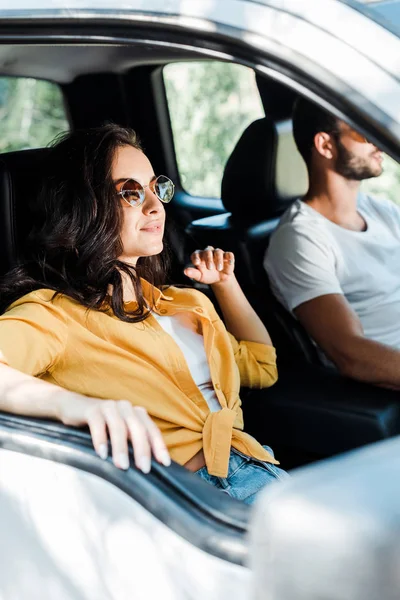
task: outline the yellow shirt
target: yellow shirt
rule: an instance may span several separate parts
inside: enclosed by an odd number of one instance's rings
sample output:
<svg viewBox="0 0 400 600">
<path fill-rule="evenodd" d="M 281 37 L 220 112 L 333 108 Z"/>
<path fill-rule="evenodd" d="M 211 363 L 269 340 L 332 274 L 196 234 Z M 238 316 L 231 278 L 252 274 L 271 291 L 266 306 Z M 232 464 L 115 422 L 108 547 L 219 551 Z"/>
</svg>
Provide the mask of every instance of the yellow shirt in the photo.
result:
<svg viewBox="0 0 400 600">
<path fill-rule="evenodd" d="M 254 342 L 238 341 L 229 334 L 208 298 L 198 291 L 190 288 L 169 287 L 167 296 L 143 280 L 144 296 L 150 298 L 153 291 L 156 303 L 154 312 L 160 315 L 173 315 L 186 310 L 196 316 L 198 334 L 202 332 L 213 385 L 222 408 L 217 412 L 210 412 L 207 402 L 194 382 L 183 353 L 170 335 L 166 333 L 152 314 L 143 322 L 134 324 L 121 321 L 110 311 L 90 310 L 68 297 L 59 294 L 52 302 L 54 291 L 44 289 L 29 293 L 12 304 L 0 320 L 0 350 L 10 366 L 77 393 L 105 399 L 127 399 L 134 405 L 144 406 L 159 427 L 173 459 L 183 465 L 203 448 L 207 468 L 210 474 L 223 477 L 227 475 L 229 455 L 231 446 L 248 455 L 276 464 L 275 459 L 251 436 L 243 432 L 243 419 L 239 395 L 240 385 L 252 388 L 266 388 L 277 380 L 276 357 L 274 347 Z"/>
</svg>

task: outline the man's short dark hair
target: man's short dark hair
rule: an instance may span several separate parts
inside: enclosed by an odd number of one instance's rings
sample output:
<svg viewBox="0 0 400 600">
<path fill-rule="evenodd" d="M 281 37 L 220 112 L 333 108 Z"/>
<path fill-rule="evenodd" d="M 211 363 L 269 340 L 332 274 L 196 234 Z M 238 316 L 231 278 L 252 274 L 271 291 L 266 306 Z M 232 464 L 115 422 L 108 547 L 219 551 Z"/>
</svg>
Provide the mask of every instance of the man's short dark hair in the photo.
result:
<svg viewBox="0 0 400 600">
<path fill-rule="evenodd" d="M 299 98 L 295 103 L 293 111 L 293 132 L 295 141 L 298 149 L 308 167 L 310 167 L 311 159 L 311 153 L 314 143 L 314 138 L 317 133 L 324 132 L 329 134 L 338 133 L 338 119 L 327 112 L 315 104 L 303 98 Z"/>
</svg>

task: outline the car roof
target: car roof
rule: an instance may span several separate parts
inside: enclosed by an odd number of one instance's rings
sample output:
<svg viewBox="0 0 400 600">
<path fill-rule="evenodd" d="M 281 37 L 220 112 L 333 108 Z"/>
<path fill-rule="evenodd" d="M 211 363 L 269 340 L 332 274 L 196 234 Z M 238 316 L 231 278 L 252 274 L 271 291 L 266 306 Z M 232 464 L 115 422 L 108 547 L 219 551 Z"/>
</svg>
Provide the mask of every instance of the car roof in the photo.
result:
<svg viewBox="0 0 400 600">
<path fill-rule="evenodd" d="M 16 29 L 25 18 L 33 32 L 35 25 L 50 21 L 77 23 L 98 28 L 96 34 L 80 35 L 83 43 L 90 37 L 104 43 L 112 41 L 112 27 L 123 24 L 126 38 L 132 31 L 136 31 L 136 44 L 149 42 L 144 30 L 152 32 L 154 45 L 161 42 L 153 37 L 164 30 L 163 48 L 173 48 L 174 35 L 191 33 L 191 38 L 186 40 L 186 48 L 192 50 L 196 43 L 191 43 L 196 37 L 200 40 L 213 38 L 213 47 L 217 41 L 224 52 L 214 53 L 215 57 L 232 59 L 232 44 L 246 46 L 261 57 L 269 56 L 276 60 L 289 62 L 291 66 L 332 90 L 339 91 L 356 112 L 362 112 L 383 126 L 393 143 L 400 140 L 400 37 L 374 21 L 374 12 L 365 13 L 357 8 L 353 0 L 324 0 L 317 3 L 313 0 L 220 0 L 213 2 L 170 0 L 128 0 L 37 0 L 33 9 L 31 0 L 15 0 L 10 9 L 7 0 L 0 0 L 0 25 L 8 36 L 10 22 L 14 22 Z M 293 86 L 293 79 L 278 75 L 283 82 Z M 306 91 L 301 84 L 296 86 L 296 91 Z M 332 94 L 327 94 L 327 107 L 331 106 L 329 98 Z"/>
</svg>

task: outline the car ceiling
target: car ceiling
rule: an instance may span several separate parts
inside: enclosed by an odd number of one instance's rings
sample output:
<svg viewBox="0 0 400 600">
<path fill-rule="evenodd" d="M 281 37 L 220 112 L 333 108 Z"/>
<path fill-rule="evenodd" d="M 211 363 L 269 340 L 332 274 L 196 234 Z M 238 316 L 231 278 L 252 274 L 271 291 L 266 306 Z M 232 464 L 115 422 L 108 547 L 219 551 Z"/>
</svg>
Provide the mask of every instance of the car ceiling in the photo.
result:
<svg viewBox="0 0 400 600">
<path fill-rule="evenodd" d="M 149 45 L 137 45 L 133 46 L 123 45 L 51 45 L 51 52 L 48 45 L 0 45 L 0 75 L 7 76 L 23 76 L 49 80 L 63 84 L 70 83 L 78 76 L 83 74 L 104 72 L 121 73 L 134 66 L 145 64 L 160 64 L 175 60 L 193 58 L 193 53 L 171 48 L 156 48 Z"/>
</svg>

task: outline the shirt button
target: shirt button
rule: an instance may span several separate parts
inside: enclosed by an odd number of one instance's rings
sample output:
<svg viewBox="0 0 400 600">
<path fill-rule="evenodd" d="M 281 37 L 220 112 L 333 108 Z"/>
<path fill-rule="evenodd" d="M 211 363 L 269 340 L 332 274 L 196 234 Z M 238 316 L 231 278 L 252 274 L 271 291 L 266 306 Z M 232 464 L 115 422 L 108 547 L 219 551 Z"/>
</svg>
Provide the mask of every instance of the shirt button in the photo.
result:
<svg viewBox="0 0 400 600">
<path fill-rule="evenodd" d="M 220 386 L 221 387 L 219 383 L 216 383 L 215 385 L 215 389 L 220 390 Z"/>
<path fill-rule="evenodd" d="M 160 314 L 166 314 L 167 312 L 167 310 L 165 309 L 160 309 Z"/>
<path fill-rule="evenodd" d="M 197 307 L 195 308 L 196 312 L 201 313 L 205 312 L 204 311 L 201 307 Z"/>
</svg>

